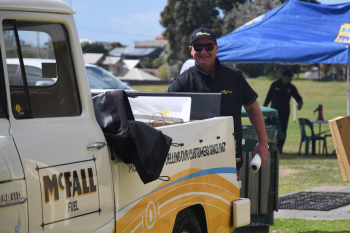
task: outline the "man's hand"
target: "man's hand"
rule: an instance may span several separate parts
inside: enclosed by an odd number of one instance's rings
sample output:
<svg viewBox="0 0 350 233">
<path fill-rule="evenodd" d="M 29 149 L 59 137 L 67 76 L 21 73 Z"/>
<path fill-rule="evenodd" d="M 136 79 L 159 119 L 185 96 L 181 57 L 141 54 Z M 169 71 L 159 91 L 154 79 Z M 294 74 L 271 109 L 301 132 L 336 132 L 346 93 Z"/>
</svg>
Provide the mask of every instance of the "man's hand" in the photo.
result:
<svg viewBox="0 0 350 233">
<path fill-rule="evenodd" d="M 259 154 L 261 158 L 262 162 L 262 164 L 260 165 L 262 165 L 267 162 L 268 159 L 269 149 L 267 144 L 259 143 L 254 147 L 252 154 L 254 158 L 255 154 Z"/>
<path fill-rule="evenodd" d="M 300 110 L 301 110 L 303 104 L 302 103 L 298 103 L 297 109 Z"/>
<path fill-rule="evenodd" d="M 268 143 L 265 126 L 264 119 L 258 103 L 256 102 L 258 101 L 254 101 L 251 105 L 247 106 L 245 106 L 246 111 L 248 114 L 250 120 L 255 129 L 259 142 L 255 147 L 252 154 L 254 156 L 257 152 L 260 156 L 262 161 L 262 165 L 267 161 L 268 155 Z"/>
</svg>

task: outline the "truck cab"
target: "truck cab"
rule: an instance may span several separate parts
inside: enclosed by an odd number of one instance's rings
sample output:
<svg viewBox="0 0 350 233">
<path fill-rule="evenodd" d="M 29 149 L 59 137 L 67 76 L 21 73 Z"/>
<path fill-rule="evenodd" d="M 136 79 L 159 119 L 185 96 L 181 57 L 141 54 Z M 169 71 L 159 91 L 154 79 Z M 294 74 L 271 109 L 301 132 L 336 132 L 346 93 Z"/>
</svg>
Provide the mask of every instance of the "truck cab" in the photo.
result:
<svg viewBox="0 0 350 233">
<path fill-rule="evenodd" d="M 2 0 L 0 6 L 0 90 L 0 208 L 1 232 L 171 232 L 184 221 L 180 216 L 188 216 L 187 212 L 192 212 L 197 220 L 199 229 L 193 232 L 229 232 L 240 226 L 249 224 L 249 200 L 240 200 L 234 152 L 233 122 L 231 117 L 216 118 L 179 125 L 172 125 L 158 128 L 165 134 L 169 135 L 176 142 L 183 144 L 180 148 L 173 146 L 169 152 L 162 174 L 169 177 L 168 181 L 158 180 L 145 185 L 140 180 L 132 165 L 125 164 L 111 153 L 103 133 L 95 118 L 95 114 L 85 66 L 72 10 L 64 2 L 56 0 L 46 1 Z M 40 59 L 41 67 L 26 67 L 23 60 L 28 59 Z"/>
<path fill-rule="evenodd" d="M 2 221 L 1 226 L 3 232 L 11 232 L 15 228 L 22 232 L 32 232 L 53 231 L 57 232 L 76 231 L 90 231 L 114 219 L 114 196 L 111 166 L 107 147 L 100 149 L 87 147 L 97 142 L 105 142 L 104 135 L 94 119 L 94 112 L 83 59 L 75 24 L 72 16 L 74 12 L 62 1 L 17 1 L 1 1 L 0 11 L 1 25 L 1 72 L 1 118 L 0 177 L 1 203 L 0 213 Z M 42 81 L 49 80 L 48 85 L 37 85 L 30 77 L 37 75 L 37 70 L 32 67 L 25 68 L 23 60 L 27 58 L 42 58 Z M 6 63 L 7 59 L 20 63 L 20 70 L 13 68 L 12 62 Z M 111 232 L 115 229 L 114 223 L 104 229 Z M 55 60 L 55 64 L 44 60 Z"/>
</svg>

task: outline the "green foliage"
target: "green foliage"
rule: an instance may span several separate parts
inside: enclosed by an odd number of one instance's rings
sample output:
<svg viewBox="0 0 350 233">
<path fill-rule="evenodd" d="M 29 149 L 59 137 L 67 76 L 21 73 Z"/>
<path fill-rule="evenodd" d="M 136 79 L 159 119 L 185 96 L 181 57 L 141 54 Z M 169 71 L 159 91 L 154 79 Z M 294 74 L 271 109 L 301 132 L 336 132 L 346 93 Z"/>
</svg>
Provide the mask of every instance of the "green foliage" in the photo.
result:
<svg viewBox="0 0 350 233">
<path fill-rule="evenodd" d="M 118 42 L 113 42 L 111 43 L 110 44 L 111 49 L 109 50 L 120 47 L 124 48 L 127 47 Z"/>
<path fill-rule="evenodd" d="M 140 61 L 144 67 L 149 68 L 151 68 L 151 59 L 148 57 L 144 57 L 140 59 Z"/>
<path fill-rule="evenodd" d="M 281 78 L 281 71 L 280 73 L 277 67 L 278 65 L 274 63 L 267 63 L 269 64 L 264 64 L 264 76 L 268 77 L 271 80 L 275 80 Z M 283 67 L 282 69 L 284 69 Z"/>
<path fill-rule="evenodd" d="M 104 53 L 104 54 L 108 52 L 107 49 L 105 49 L 104 45 L 100 42 L 95 42 L 91 43 L 87 42 L 82 42 L 81 45 L 83 53 Z"/>
<path fill-rule="evenodd" d="M 235 7 L 237 3 L 241 3 L 242 4 L 248 1 L 244 0 L 234 0 L 236 1 L 228 0 L 217 0 L 217 4 L 220 9 L 224 11 L 224 13 L 225 13 L 231 10 Z M 249 0 L 248 2 L 250 2 Z"/>
<path fill-rule="evenodd" d="M 246 74 L 251 78 L 259 77 L 260 76 L 264 74 L 264 66 L 267 64 L 250 64 L 238 63 L 237 66 L 237 68 L 241 70 L 242 72 Z"/>
<path fill-rule="evenodd" d="M 173 78 L 176 78 L 179 74 L 181 68 L 181 64 L 177 63 L 174 64 L 170 66 L 169 65 L 168 72 L 168 78 L 169 80 Z"/>
<path fill-rule="evenodd" d="M 153 59 L 153 60 L 149 57 L 143 57 L 140 61 L 143 65 L 144 67 L 149 68 L 156 68 L 160 67 L 163 63 L 163 59 L 160 57 Z"/>
<path fill-rule="evenodd" d="M 168 69 L 166 65 L 161 65 L 158 69 L 158 77 L 163 80 L 167 80 L 168 74 Z"/>
<path fill-rule="evenodd" d="M 156 58 L 152 61 L 151 66 L 153 68 L 158 68 L 163 65 L 163 59 L 161 57 L 157 57 L 159 58 Z"/>
</svg>

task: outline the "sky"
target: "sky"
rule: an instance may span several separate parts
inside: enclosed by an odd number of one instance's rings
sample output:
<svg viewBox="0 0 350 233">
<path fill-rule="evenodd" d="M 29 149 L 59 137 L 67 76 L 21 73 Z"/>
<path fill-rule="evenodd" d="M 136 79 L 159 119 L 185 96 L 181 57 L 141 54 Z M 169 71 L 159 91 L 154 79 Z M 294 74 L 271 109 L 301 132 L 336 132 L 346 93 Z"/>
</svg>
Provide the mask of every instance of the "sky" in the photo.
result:
<svg viewBox="0 0 350 233">
<path fill-rule="evenodd" d="M 136 41 L 152 40 L 153 39 L 164 31 L 164 29 L 160 24 L 160 14 L 164 9 L 167 4 L 167 0 L 105 0 L 101 1 L 93 0 L 62 0 L 66 3 L 77 13 L 74 16 L 80 40 L 85 39 L 90 40 L 93 42 L 97 41 L 108 42 L 119 42 L 124 45 L 130 47 Z M 336 4 L 350 2 L 350 0 L 317 0 L 323 4 Z"/>
</svg>

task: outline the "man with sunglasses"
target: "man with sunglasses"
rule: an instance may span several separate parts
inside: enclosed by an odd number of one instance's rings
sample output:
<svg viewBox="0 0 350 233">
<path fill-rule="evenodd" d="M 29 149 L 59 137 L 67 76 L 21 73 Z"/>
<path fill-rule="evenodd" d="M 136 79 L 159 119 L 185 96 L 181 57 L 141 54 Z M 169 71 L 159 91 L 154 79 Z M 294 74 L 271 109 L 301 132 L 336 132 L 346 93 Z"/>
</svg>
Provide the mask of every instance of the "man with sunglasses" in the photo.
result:
<svg viewBox="0 0 350 233">
<path fill-rule="evenodd" d="M 253 151 L 253 155 L 259 154 L 264 165 L 268 158 L 268 144 L 263 116 L 260 109 L 259 105 L 256 100 L 258 96 L 255 91 L 251 88 L 242 75 L 242 72 L 236 68 L 227 66 L 220 63 L 216 56 L 218 52 L 218 47 L 214 33 L 209 28 L 201 27 L 192 32 L 190 39 L 190 44 L 189 49 L 195 61 L 195 66 L 191 67 L 178 76 L 170 86 L 167 92 L 193 92 L 222 93 L 221 108 L 221 116 L 233 116 L 234 122 L 234 127 L 236 143 L 236 157 L 241 159 L 237 164 L 237 168 L 241 167 L 243 162 L 242 155 L 242 137 L 241 108 L 243 104 L 252 124 L 256 131 L 259 141 Z"/>
</svg>

